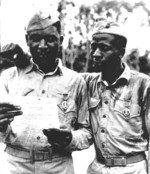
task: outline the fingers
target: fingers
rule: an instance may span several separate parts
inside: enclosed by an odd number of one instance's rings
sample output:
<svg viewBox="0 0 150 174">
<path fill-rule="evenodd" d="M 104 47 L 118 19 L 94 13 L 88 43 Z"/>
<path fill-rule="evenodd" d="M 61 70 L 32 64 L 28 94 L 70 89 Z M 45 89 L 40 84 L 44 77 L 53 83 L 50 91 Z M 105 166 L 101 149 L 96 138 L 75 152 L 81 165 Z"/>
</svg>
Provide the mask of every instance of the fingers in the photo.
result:
<svg viewBox="0 0 150 174">
<path fill-rule="evenodd" d="M 0 103 L 0 108 L 4 107 L 5 108 L 9 108 L 14 109 L 12 108 L 16 109 L 14 108 L 20 108 L 20 106 L 12 104 L 7 102 L 2 102 L 4 103 Z"/>
<path fill-rule="evenodd" d="M 8 126 L 8 124 L 6 124 L 4 125 L 1 126 L 0 124 L 0 132 L 6 131 Z"/>
<path fill-rule="evenodd" d="M 14 119 L 14 117 L 10 118 L 7 118 L 0 120 L 0 132 L 6 131 L 6 130 L 8 126 Z"/>
<path fill-rule="evenodd" d="M 14 117 L 24 114 L 23 113 L 21 110 L 21 107 L 20 106 L 16 106 L 12 104 L 6 103 L 0 103 L 0 131 L 5 131 L 9 123 L 10 124 L 14 119 Z"/>
<path fill-rule="evenodd" d="M 23 51 L 19 45 L 17 44 L 11 43 L 9 44 L 8 44 L 2 47 L 2 49 L 0 53 L 0 54 L 2 57 L 14 60 L 15 59 L 19 56 L 17 55 L 23 53 Z"/>
<path fill-rule="evenodd" d="M 44 135 L 47 137 L 48 141 L 52 146 L 54 143 L 53 135 L 49 129 L 49 131 L 46 129 L 44 129 L 42 130 Z"/>
<path fill-rule="evenodd" d="M 52 129 L 43 129 L 43 133 L 48 139 L 48 141 L 50 144 L 54 144 L 56 137 L 57 136 L 53 133 L 54 132 L 50 130 Z"/>
<path fill-rule="evenodd" d="M 10 111 L 20 111 L 22 109 L 18 107 L 7 108 L 9 107 L 5 107 L 1 108 L 0 106 L 0 114 L 2 114 L 6 113 Z"/>
<path fill-rule="evenodd" d="M 55 134 L 52 130 L 51 132 L 51 129 L 44 129 L 43 131 L 44 135 L 51 139 L 55 138 Z"/>
<path fill-rule="evenodd" d="M 43 132 L 46 136 L 58 134 L 56 133 L 59 132 L 59 129 L 53 128 L 49 128 L 51 129 L 43 129 Z"/>
<path fill-rule="evenodd" d="M 12 104 L 6 103 L 0 103 L 0 119 L 9 118 L 11 118 L 17 116 L 24 114 L 23 113 L 21 110 L 21 107 L 20 106 L 16 106 Z"/>
<path fill-rule="evenodd" d="M 72 139 L 72 135 L 70 131 L 66 130 L 62 130 L 54 128 L 49 128 L 51 129 L 43 129 L 44 136 L 45 135 L 46 135 L 48 139 L 48 142 L 53 145 L 58 146 L 65 146 L 70 143 L 71 139 Z"/>
<path fill-rule="evenodd" d="M 2 119 L 9 118 L 7 119 L 14 117 L 22 115 L 24 113 L 21 111 L 9 111 L 3 114 L 0 114 L 0 119 Z"/>
<path fill-rule="evenodd" d="M 44 135 L 48 136 L 48 130 L 46 129 L 41 130 L 43 131 Z"/>
<path fill-rule="evenodd" d="M 6 131 L 6 130 L 8 126 L 14 119 L 15 118 L 6 118 L 1 120 L 0 121 L 0 133 L 2 131 Z"/>
<path fill-rule="evenodd" d="M 2 47 L 1 54 L 5 54 L 9 53 L 10 55 L 10 53 L 15 54 L 16 53 L 21 49 L 19 45 L 18 44 L 10 43 L 11 44 L 7 44 Z"/>
<path fill-rule="evenodd" d="M 0 121 L 0 126 L 3 127 L 5 126 L 3 125 L 7 125 L 14 120 L 13 119 L 13 118 L 5 118 L 1 120 Z"/>
<path fill-rule="evenodd" d="M 59 147 L 63 147 L 69 144 L 70 140 L 69 142 L 62 139 L 61 140 L 59 139 L 53 138 L 55 139 L 48 137 L 48 141 L 52 146 Z"/>
<path fill-rule="evenodd" d="M 61 139 L 62 137 L 63 139 L 64 135 L 65 137 L 68 132 L 67 130 L 60 129 L 62 130 L 55 128 L 52 128 L 48 129 L 43 129 L 43 133 L 47 136 L 52 136 L 53 135 L 56 139 L 57 137 Z"/>
<path fill-rule="evenodd" d="M 51 141 L 51 143 L 49 140 L 49 142 L 52 146 L 57 147 L 61 147 L 64 146 L 60 143 L 55 141 Z"/>
<path fill-rule="evenodd" d="M 11 104 L 12 103 L 0 103 L 0 111 L 5 110 L 20 110 L 22 108 L 20 106 Z"/>
<path fill-rule="evenodd" d="M 18 116 L 23 114 L 23 112 L 21 111 L 9 111 L 8 110 L 7 115 L 9 118 L 12 117 Z"/>
</svg>

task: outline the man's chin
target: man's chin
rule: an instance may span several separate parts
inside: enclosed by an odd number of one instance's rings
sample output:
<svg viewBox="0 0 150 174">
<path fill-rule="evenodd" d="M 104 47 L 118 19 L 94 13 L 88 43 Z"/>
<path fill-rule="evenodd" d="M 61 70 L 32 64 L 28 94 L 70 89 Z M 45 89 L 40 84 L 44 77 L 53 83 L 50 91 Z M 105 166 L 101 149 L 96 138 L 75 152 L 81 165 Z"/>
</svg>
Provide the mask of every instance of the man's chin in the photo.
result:
<svg viewBox="0 0 150 174">
<path fill-rule="evenodd" d="M 96 64 L 94 63 L 93 67 L 93 71 L 96 72 L 102 72 L 103 67 L 102 64 Z"/>
<path fill-rule="evenodd" d="M 47 64 L 47 61 L 43 60 L 35 60 L 34 62 L 38 65 L 43 64 L 41 65 L 46 64 Z"/>
</svg>

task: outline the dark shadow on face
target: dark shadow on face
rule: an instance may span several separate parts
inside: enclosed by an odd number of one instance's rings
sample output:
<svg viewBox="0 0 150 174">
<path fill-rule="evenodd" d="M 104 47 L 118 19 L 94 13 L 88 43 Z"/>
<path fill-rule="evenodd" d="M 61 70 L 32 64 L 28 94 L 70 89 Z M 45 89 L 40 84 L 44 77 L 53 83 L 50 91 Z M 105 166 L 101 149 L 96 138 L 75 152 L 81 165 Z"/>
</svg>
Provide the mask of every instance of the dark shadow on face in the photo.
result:
<svg viewBox="0 0 150 174">
<path fill-rule="evenodd" d="M 114 69 L 116 66 L 120 66 L 121 62 L 121 58 L 123 57 L 124 53 L 124 47 L 119 47 L 118 44 L 118 36 L 110 34 L 104 33 L 106 34 L 102 33 L 104 34 L 97 34 L 93 35 L 91 43 L 91 55 L 93 63 L 93 70 L 95 67 L 95 71 L 98 72 L 102 72 L 102 71 Z"/>
<path fill-rule="evenodd" d="M 54 71 L 54 70 L 56 67 L 56 60 L 57 56 L 61 43 L 61 38 L 59 33 L 58 32 L 56 27 L 51 25 L 45 29 L 37 30 L 30 32 L 26 37 L 28 47 L 29 46 L 31 54 L 32 54 L 33 60 L 39 67 L 42 70 L 46 73 L 49 72 Z"/>
</svg>

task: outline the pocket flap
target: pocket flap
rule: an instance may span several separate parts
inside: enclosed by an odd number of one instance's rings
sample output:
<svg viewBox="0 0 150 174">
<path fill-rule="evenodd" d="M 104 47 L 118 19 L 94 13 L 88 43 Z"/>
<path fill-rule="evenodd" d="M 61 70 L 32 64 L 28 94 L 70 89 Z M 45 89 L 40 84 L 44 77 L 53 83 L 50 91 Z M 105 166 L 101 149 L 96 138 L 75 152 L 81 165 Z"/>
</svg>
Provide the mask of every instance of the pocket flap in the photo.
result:
<svg viewBox="0 0 150 174">
<path fill-rule="evenodd" d="M 131 117 L 135 117 L 140 115 L 141 111 L 141 107 L 137 104 L 131 104 L 131 105 L 130 109 Z"/>
<path fill-rule="evenodd" d="M 66 101 L 66 109 L 63 102 L 65 101 L 61 100 L 58 105 L 61 110 L 66 113 L 69 112 L 76 112 L 76 105 L 74 100 L 69 99 L 69 100 Z"/>
</svg>

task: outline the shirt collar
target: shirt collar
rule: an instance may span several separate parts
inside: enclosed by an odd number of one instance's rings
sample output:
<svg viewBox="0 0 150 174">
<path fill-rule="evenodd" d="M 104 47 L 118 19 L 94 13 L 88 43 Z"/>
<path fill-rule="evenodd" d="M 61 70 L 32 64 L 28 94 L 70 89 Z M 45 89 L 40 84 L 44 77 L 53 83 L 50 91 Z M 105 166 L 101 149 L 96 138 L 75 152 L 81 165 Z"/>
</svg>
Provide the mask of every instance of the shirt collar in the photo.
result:
<svg viewBox="0 0 150 174">
<path fill-rule="evenodd" d="M 38 65 L 34 63 L 32 59 L 30 59 L 30 64 L 24 69 L 24 73 L 29 73 L 35 70 L 36 70 L 44 74 L 44 72 L 43 71 L 39 69 Z M 58 64 L 54 71 L 52 72 L 50 72 L 44 75 L 46 75 L 51 76 L 55 74 L 57 74 L 61 75 L 62 73 L 62 65 L 63 67 L 61 59 L 58 58 L 57 61 L 58 59 Z"/>
<path fill-rule="evenodd" d="M 131 76 L 130 71 L 130 69 L 128 65 L 124 62 L 123 64 L 124 68 L 123 72 L 122 73 L 118 78 L 117 80 L 116 78 L 116 80 L 111 86 L 116 84 L 121 80 L 123 79 L 127 81 L 125 82 L 128 82 Z M 108 86 L 108 83 L 104 80 L 102 78 L 102 73 L 100 73 L 99 77 L 98 82 L 102 82 L 103 83 L 107 86 Z"/>
<path fill-rule="evenodd" d="M 116 81 L 116 82 L 120 79 L 126 79 L 127 81 L 128 82 L 131 76 L 130 71 L 130 70 L 129 66 L 125 63 L 123 63 L 124 68 L 125 66 L 124 70 L 120 76 Z"/>
</svg>

